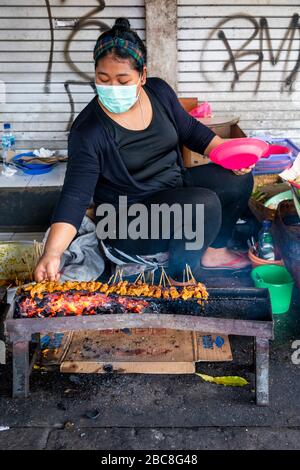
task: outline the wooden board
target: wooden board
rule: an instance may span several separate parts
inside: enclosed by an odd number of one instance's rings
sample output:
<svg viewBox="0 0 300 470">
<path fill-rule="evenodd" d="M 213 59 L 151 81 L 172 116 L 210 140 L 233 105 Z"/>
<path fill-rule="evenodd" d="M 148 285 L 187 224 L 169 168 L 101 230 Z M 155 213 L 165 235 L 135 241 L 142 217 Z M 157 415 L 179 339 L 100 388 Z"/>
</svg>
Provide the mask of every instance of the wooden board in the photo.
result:
<svg viewBox="0 0 300 470">
<path fill-rule="evenodd" d="M 84 373 L 103 373 L 113 371 L 123 373 L 185 374 L 195 372 L 195 363 L 199 361 L 227 361 L 232 360 L 229 338 L 225 336 L 216 340 L 218 335 L 200 334 L 195 332 L 160 329 L 137 329 L 127 330 L 112 330 L 99 332 L 89 331 L 74 333 L 68 350 L 64 357 L 60 367 L 61 372 Z"/>
<path fill-rule="evenodd" d="M 73 332 L 67 332 L 65 333 L 59 333 L 49 334 L 41 336 L 41 353 L 40 366 L 48 366 L 59 365 L 63 360 L 69 349 L 73 336 Z"/>
<path fill-rule="evenodd" d="M 197 355 L 197 362 L 217 362 L 230 361 L 233 359 L 232 356 L 230 344 L 228 336 L 205 333 L 196 333 Z"/>
</svg>

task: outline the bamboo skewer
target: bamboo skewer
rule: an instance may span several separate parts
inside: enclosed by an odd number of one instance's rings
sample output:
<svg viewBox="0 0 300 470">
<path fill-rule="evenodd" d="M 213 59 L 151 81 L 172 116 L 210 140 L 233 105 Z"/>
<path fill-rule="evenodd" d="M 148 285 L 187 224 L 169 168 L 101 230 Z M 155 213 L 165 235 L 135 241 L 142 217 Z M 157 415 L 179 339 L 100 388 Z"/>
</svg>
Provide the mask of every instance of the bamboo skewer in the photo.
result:
<svg viewBox="0 0 300 470">
<path fill-rule="evenodd" d="M 172 285 L 168 276 L 167 275 L 165 270 L 163 266 L 162 269 L 162 271 L 164 275 L 164 279 L 167 281 L 170 286 Z"/>
<path fill-rule="evenodd" d="M 159 282 L 159 286 L 163 285 L 162 284 L 163 276 L 163 271 L 161 271 L 160 281 Z"/>
<path fill-rule="evenodd" d="M 121 282 L 122 278 L 122 270 L 117 266 L 115 274 L 114 283 Z"/>
<path fill-rule="evenodd" d="M 190 266 L 186 263 L 185 268 L 183 272 L 183 282 L 185 282 L 185 278 L 186 278 L 186 282 L 191 282 L 195 284 L 196 284 L 196 280 L 193 274 Z"/>
<path fill-rule="evenodd" d="M 190 274 L 191 279 L 195 284 L 196 282 L 196 280 L 192 272 L 190 265 L 187 265 L 187 268 Z"/>
<path fill-rule="evenodd" d="M 192 277 L 194 284 L 197 284 L 197 282 L 193 274 L 192 273 L 191 271 Z"/>
<path fill-rule="evenodd" d="M 134 282 L 135 285 L 140 279 L 143 273 L 144 272 L 140 272 Z"/>
<path fill-rule="evenodd" d="M 166 274 L 164 268 L 162 267 L 163 278 L 164 288 L 166 287 Z"/>
<path fill-rule="evenodd" d="M 113 279 L 113 282 L 111 283 L 115 284 L 116 282 L 116 280 L 118 272 L 116 269 L 115 271 Z"/>
</svg>

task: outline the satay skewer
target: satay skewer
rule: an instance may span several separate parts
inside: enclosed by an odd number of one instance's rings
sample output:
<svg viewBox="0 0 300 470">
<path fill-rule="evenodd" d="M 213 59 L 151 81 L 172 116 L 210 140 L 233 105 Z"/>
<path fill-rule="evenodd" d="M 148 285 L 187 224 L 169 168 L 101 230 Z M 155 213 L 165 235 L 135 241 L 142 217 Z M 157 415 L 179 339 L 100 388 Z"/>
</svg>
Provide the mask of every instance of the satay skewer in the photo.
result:
<svg viewBox="0 0 300 470">
<path fill-rule="evenodd" d="M 166 287 L 166 282 L 171 283 L 164 268 L 162 268 L 161 276 L 159 285 L 154 285 L 150 286 L 146 283 L 128 283 L 128 281 L 121 281 L 116 284 L 111 283 L 112 279 L 121 273 L 119 269 L 117 274 L 111 276 L 107 283 L 95 282 L 85 282 L 67 281 L 62 284 L 52 281 L 32 284 L 23 288 L 23 292 L 28 292 L 31 297 L 35 297 L 44 293 L 49 293 L 57 291 L 62 292 L 66 292 L 70 290 L 95 292 L 97 291 L 110 294 L 115 293 L 119 295 L 142 296 L 169 299 L 170 296 L 173 299 L 181 298 L 184 300 L 191 298 L 203 299 L 206 300 L 208 296 L 204 285 L 199 282 L 194 285 L 185 286 L 181 289 L 171 285 Z M 187 265 L 187 268 L 184 272 L 190 282 L 195 279 Z M 146 274 L 142 271 L 137 278 L 138 279 Z M 154 272 L 151 272 L 153 280 L 154 280 Z"/>
<path fill-rule="evenodd" d="M 163 271 L 161 271 L 160 281 L 159 282 L 159 286 L 163 285 L 162 284 L 163 276 Z"/>
<path fill-rule="evenodd" d="M 162 269 L 162 270 L 164 274 L 164 276 L 170 287 L 172 285 L 168 276 L 167 275 L 165 270 L 163 266 Z"/>
<path fill-rule="evenodd" d="M 135 285 L 140 279 L 143 273 L 142 270 L 138 275 L 134 282 Z"/>
<path fill-rule="evenodd" d="M 188 270 L 188 266 L 186 262 L 185 267 L 187 282 L 191 281 L 190 280 L 189 271 Z"/>
<path fill-rule="evenodd" d="M 119 274 L 119 268 L 117 267 L 115 271 L 115 276 L 114 274 L 113 283 L 111 284 L 116 284 Z"/>
<path fill-rule="evenodd" d="M 188 270 L 190 274 L 191 278 L 194 283 L 196 283 L 196 280 L 192 272 L 190 265 L 187 265 Z"/>
<path fill-rule="evenodd" d="M 166 274 L 164 269 L 162 266 L 163 280 L 164 288 L 166 288 Z"/>
</svg>

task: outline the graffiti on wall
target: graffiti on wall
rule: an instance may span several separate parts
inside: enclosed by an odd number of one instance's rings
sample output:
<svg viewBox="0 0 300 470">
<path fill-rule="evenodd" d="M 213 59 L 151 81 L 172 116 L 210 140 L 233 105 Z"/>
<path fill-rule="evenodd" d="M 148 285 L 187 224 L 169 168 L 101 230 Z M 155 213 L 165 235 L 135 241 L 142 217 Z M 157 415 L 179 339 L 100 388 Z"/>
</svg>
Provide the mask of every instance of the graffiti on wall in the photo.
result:
<svg viewBox="0 0 300 470">
<path fill-rule="evenodd" d="M 102 32 L 109 29 L 109 26 L 95 15 L 98 15 L 105 7 L 105 0 L 98 0 L 99 5 L 89 11 L 83 16 L 77 20 L 74 29 L 71 30 L 64 45 L 64 57 L 69 67 L 74 73 L 78 75 L 79 80 L 68 80 L 64 82 L 64 87 L 69 99 L 70 109 L 70 116 L 66 131 L 69 131 L 75 116 L 75 104 L 72 92 L 72 85 L 89 86 L 95 91 L 94 78 L 80 69 L 78 65 L 73 61 L 71 53 L 71 45 L 79 31 L 89 27 L 95 27 L 98 31 L 97 37 Z M 50 0 L 45 0 L 50 30 L 50 46 L 45 81 L 44 90 L 46 93 L 50 93 L 50 88 L 53 63 L 55 41 L 54 24 Z M 67 2 L 67 0 L 61 0 L 62 4 Z"/>
<path fill-rule="evenodd" d="M 259 92 L 265 62 L 268 61 L 275 67 L 279 62 L 283 55 L 285 55 L 284 63 L 282 72 L 283 76 L 280 92 L 284 91 L 293 92 L 293 84 L 295 83 L 300 67 L 300 31 L 299 14 L 295 13 L 292 17 L 280 42 L 279 47 L 275 50 L 273 46 L 271 31 L 267 18 L 262 17 L 258 20 L 251 15 L 243 14 L 237 14 L 221 20 L 214 28 L 205 41 L 201 55 L 201 65 L 205 63 L 204 57 L 209 43 L 216 35 L 223 44 L 228 55 L 222 64 L 222 71 L 227 71 L 231 70 L 232 74 L 231 89 L 234 90 L 236 85 L 249 70 L 257 70 L 254 93 Z M 248 38 L 243 42 L 237 50 L 234 50 L 229 39 L 224 30 L 230 27 L 236 27 L 236 20 L 242 20 L 248 23 L 252 31 Z M 297 44 L 296 49 L 298 52 L 298 57 L 293 62 L 292 70 L 288 70 L 291 54 L 296 41 Z M 211 78 L 202 65 L 202 72 L 208 82 L 211 82 Z M 258 40 L 258 47 L 252 48 L 248 48 L 253 42 Z M 243 68 L 239 67 L 239 63 L 245 64 Z M 250 59 L 245 61 L 246 58 Z"/>
</svg>

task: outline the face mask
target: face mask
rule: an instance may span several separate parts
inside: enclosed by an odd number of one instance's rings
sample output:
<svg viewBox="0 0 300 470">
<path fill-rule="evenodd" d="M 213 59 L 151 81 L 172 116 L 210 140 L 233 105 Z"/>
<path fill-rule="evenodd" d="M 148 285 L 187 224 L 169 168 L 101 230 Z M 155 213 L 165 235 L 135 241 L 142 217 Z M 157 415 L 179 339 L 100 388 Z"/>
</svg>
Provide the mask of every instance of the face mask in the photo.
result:
<svg viewBox="0 0 300 470">
<path fill-rule="evenodd" d="M 133 85 L 119 85 L 121 86 L 100 85 L 95 83 L 96 88 L 99 99 L 105 108 L 109 111 L 113 113 L 123 113 L 129 110 L 136 102 L 138 98 L 137 94 L 137 88 L 139 84 L 140 78 L 138 83 Z"/>
</svg>

